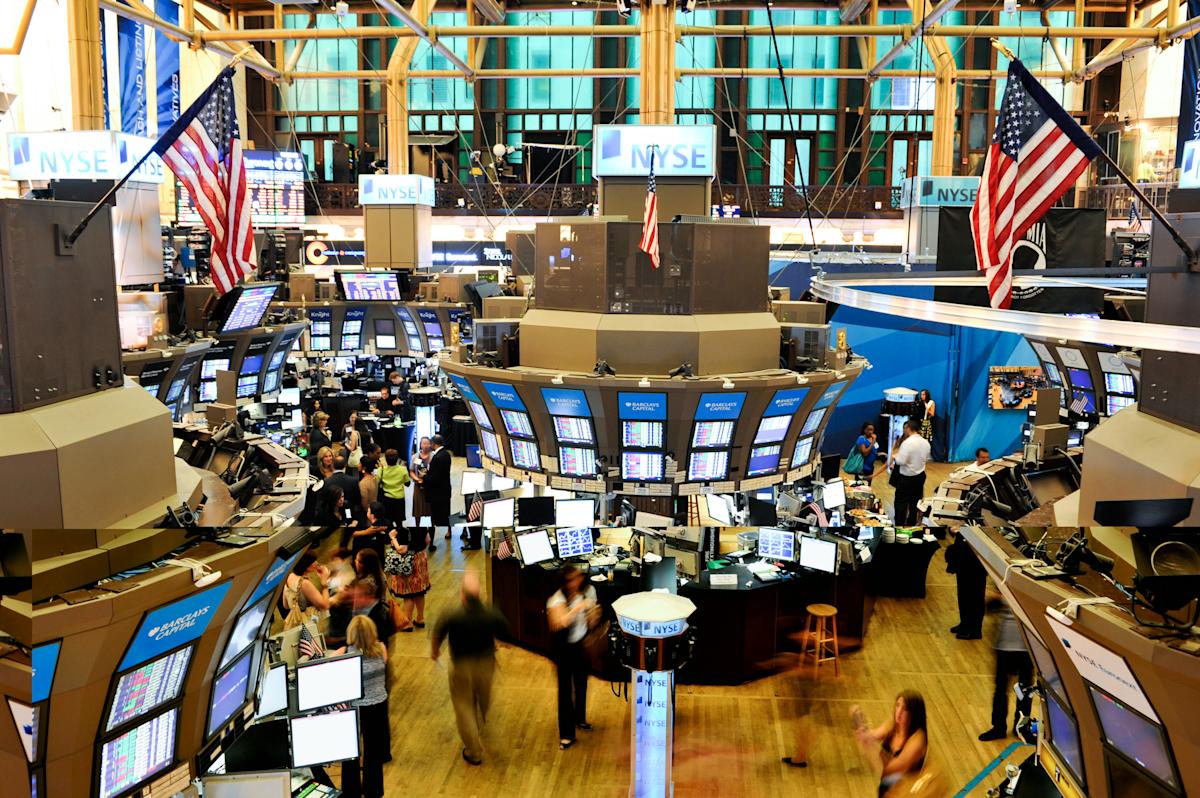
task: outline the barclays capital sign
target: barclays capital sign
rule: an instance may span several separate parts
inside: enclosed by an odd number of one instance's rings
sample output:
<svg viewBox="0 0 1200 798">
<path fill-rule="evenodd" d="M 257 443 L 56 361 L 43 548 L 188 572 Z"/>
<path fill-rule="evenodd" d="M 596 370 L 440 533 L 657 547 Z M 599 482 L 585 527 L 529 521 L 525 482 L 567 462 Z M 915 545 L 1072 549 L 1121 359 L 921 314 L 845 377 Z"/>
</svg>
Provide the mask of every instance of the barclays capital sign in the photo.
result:
<svg viewBox="0 0 1200 798">
<path fill-rule="evenodd" d="M 435 186 L 432 178 L 420 175 L 361 174 L 359 178 L 359 204 L 363 206 L 370 205 L 422 205 L 433 207 L 436 199 Z"/>
<path fill-rule="evenodd" d="M 10 158 L 9 175 L 12 180 L 38 181 L 47 180 L 121 180 L 155 144 L 155 140 L 116 131 L 56 131 L 40 133 L 10 133 L 8 139 Z M 162 183 L 164 179 L 164 164 L 157 155 L 151 155 L 137 170 L 131 178 L 131 182 Z"/>
<path fill-rule="evenodd" d="M 653 153 L 655 177 L 714 177 L 717 148 L 717 128 L 713 125 L 686 126 L 682 125 L 598 125 L 594 129 L 592 170 L 595 177 L 615 177 L 648 176 Z"/>
</svg>

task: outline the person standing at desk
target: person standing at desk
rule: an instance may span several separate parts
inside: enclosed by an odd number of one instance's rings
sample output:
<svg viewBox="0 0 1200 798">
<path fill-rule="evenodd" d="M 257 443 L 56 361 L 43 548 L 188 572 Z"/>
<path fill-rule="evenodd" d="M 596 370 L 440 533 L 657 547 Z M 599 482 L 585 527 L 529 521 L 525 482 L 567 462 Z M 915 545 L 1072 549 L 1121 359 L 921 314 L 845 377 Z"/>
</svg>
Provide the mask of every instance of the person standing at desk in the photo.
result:
<svg viewBox="0 0 1200 798">
<path fill-rule="evenodd" d="M 332 440 L 328 429 L 329 415 L 323 412 L 316 412 L 313 417 L 313 426 L 310 433 L 309 446 L 309 452 L 319 452 L 322 448 L 332 448 Z"/>
<path fill-rule="evenodd" d="M 351 411 L 347 422 L 343 428 L 343 443 L 346 449 L 347 466 L 352 469 L 358 469 L 363 453 L 363 440 L 360 431 L 357 411 Z"/>
<path fill-rule="evenodd" d="M 389 416 L 395 414 L 394 402 L 398 401 L 397 398 L 392 396 L 388 385 L 384 384 L 380 390 L 380 396 L 375 402 L 376 412 L 381 416 Z"/>
<path fill-rule="evenodd" d="M 346 499 L 345 506 L 349 507 L 356 518 L 362 518 L 362 499 L 357 479 L 346 472 L 348 462 L 346 456 L 338 455 L 333 459 L 333 473 L 326 477 L 326 484 L 340 487 Z"/>
<path fill-rule="evenodd" d="M 597 620 L 600 611 L 594 586 L 585 585 L 583 571 L 568 563 L 560 570 L 561 586 L 548 600 L 547 608 L 552 639 L 552 650 L 557 672 L 558 722 L 561 749 L 565 750 L 576 742 L 576 729 L 589 731 L 593 728 L 586 720 L 586 707 L 589 666 L 583 645 L 590 624 Z"/>
<path fill-rule="evenodd" d="M 959 623 L 949 630 L 960 640 L 973 640 L 980 639 L 982 635 L 982 624 L 984 616 L 987 581 L 987 572 L 973 549 L 962 534 L 955 534 L 952 543 L 947 547 L 945 555 L 947 572 L 955 574 Z"/>
<path fill-rule="evenodd" d="M 930 443 L 919 434 L 920 423 L 911 418 L 904 423 L 904 434 L 897 445 L 894 457 L 896 471 L 893 475 L 895 518 L 896 526 L 913 526 L 920 523 L 920 514 L 917 504 L 923 497 L 926 477 L 925 472 L 926 465 L 930 458 Z"/>
<path fill-rule="evenodd" d="M 347 632 L 347 646 L 334 653 L 360 654 L 362 671 L 362 698 L 355 702 L 358 709 L 361 741 L 361 770 L 359 760 L 344 762 L 342 770 L 342 794 L 348 798 L 381 798 L 384 794 L 383 769 L 384 763 L 391 760 L 391 737 L 388 716 L 388 697 L 386 682 L 388 652 L 386 646 L 379 638 L 375 625 L 369 617 L 357 616 L 350 621 Z"/>
<path fill-rule="evenodd" d="M 445 538 L 450 539 L 451 465 L 451 453 L 444 445 L 444 438 L 438 433 L 431 438 L 432 451 L 428 469 L 422 480 L 425 497 L 429 504 L 434 538 L 439 527 L 445 527 Z"/>
<path fill-rule="evenodd" d="M 388 518 L 396 525 L 400 526 L 404 525 L 406 517 L 405 499 L 406 495 L 406 486 L 410 483 L 409 472 L 405 464 L 401 462 L 399 452 L 394 449 L 388 449 L 384 454 L 384 466 L 380 469 L 379 482 L 379 489 Z"/>
</svg>

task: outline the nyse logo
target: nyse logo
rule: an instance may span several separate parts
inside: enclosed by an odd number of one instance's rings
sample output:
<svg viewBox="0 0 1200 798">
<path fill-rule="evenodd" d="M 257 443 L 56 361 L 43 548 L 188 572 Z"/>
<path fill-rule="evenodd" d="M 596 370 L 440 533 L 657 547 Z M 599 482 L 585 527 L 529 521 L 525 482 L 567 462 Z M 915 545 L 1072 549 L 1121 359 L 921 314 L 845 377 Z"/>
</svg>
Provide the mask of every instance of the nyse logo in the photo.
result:
<svg viewBox="0 0 1200 798">
<path fill-rule="evenodd" d="M 600 129 L 599 156 L 602 161 L 611 162 L 610 169 L 626 170 L 630 173 L 641 173 L 650 170 L 652 160 L 656 173 L 667 173 L 700 174 L 709 172 L 713 167 L 711 143 L 694 140 L 683 140 L 691 137 L 678 128 L 679 140 L 649 141 L 645 133 L 615 127 Z M 673 135 L 669 129 L 664 128 L 659 135 L 668 137 Z"/>
<path fill-rule="evenodd" d="M 14 165 L 23 165 L 30 162 L 30 145 L 28 136 L 15 136 L 11 139 L 12 143 L 12 156 Z"/>
</svg>

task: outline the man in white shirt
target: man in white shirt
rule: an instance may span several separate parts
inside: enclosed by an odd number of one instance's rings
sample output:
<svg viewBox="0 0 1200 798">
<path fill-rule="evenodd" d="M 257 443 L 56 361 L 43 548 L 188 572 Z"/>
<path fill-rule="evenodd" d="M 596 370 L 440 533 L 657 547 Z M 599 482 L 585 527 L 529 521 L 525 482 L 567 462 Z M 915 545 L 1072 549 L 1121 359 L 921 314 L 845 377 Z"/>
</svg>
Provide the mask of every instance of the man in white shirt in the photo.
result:
<svg viewBox="0 0 1200 798">
<path fill-rule="evenodd" d="M 929 442 L 919 434 L 919 422 L 910 419 L 904 423 L 904 434 L 896 448 L 894 456 L 894 468 L 899 469 L 894 479 L 895 491 L 894 505 L 895 509 L 895 523 L 899 526 L 914 526 L 920 524 L 920 512 L 917 505 L 924 495 L 925 475 L 926 464 L 932 456 Z"/>
</svg>

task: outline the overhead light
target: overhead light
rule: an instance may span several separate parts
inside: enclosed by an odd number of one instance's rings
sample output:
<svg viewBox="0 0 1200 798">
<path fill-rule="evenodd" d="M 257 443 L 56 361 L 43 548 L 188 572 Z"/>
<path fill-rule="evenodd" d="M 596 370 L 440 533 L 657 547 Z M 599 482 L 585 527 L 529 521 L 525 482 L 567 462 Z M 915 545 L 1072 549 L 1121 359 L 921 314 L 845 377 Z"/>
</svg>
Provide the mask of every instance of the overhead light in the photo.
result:
<svg viewBox="0 0 1200 798">
<path fill-rule="evenodd" d="M 348 14 L 349 6 L 345 0 L 338 0 L 334 6 L 336 16 L 340 17 L 344 17 Z"/>
</svg>

